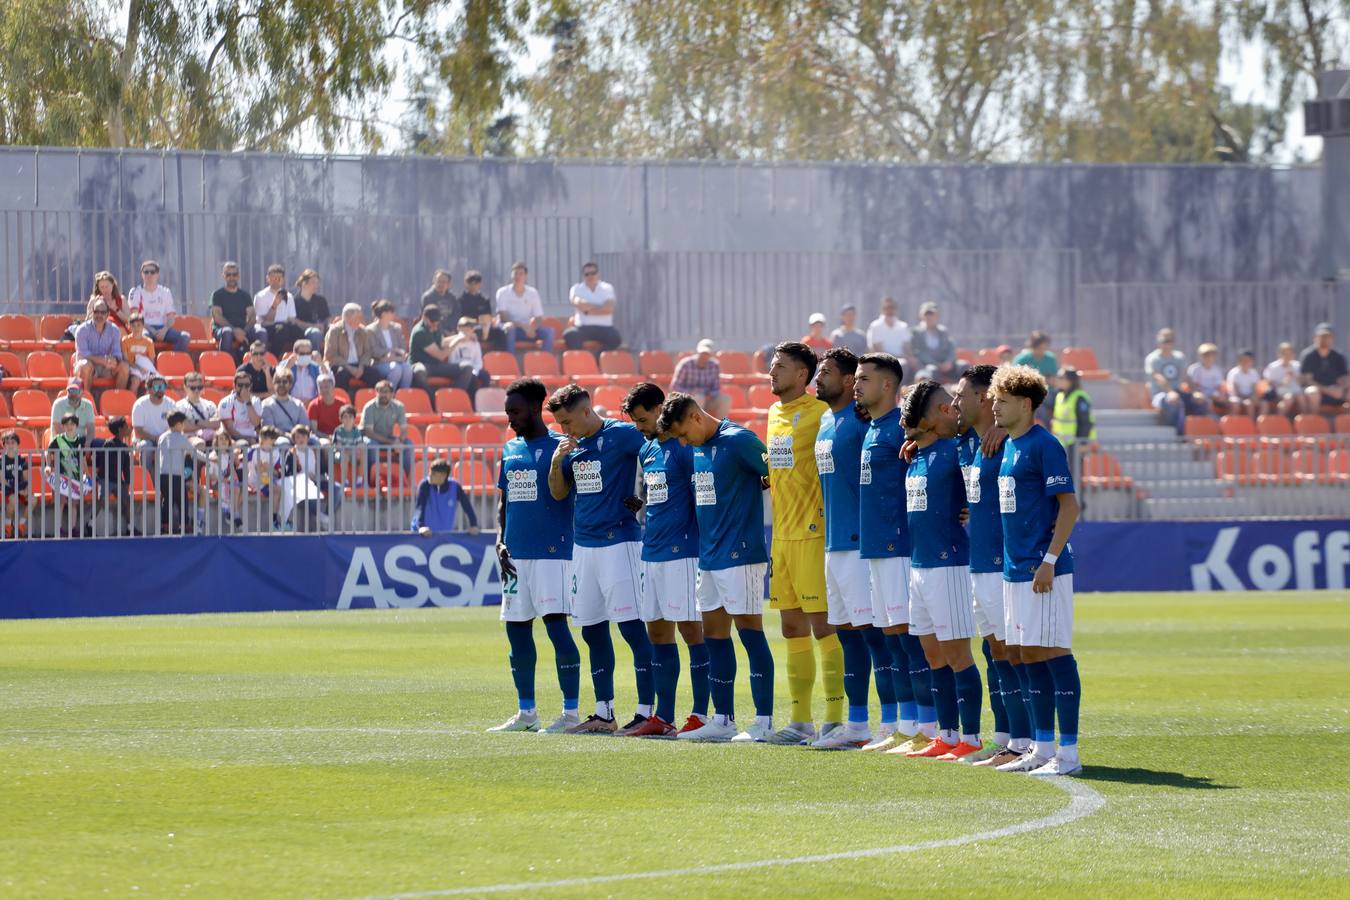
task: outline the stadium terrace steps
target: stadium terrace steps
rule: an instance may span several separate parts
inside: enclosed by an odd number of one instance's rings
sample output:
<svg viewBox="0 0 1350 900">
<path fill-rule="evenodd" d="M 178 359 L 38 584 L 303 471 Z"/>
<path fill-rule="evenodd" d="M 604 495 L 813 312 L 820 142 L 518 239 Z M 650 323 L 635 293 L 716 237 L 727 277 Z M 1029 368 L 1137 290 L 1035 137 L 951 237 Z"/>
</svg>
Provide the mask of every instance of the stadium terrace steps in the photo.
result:
<svg viewBox="0 0 1350 900">
<path fill-rule="evenodd" d="M 1147 497 L 1141 501 L 1141 518 L 1157 520 L 1190 520 L 1243 517 L 1260 514 L 1255 504 L 1250 498 L 1234 496 L 1191 497 Z"/>
</svg>

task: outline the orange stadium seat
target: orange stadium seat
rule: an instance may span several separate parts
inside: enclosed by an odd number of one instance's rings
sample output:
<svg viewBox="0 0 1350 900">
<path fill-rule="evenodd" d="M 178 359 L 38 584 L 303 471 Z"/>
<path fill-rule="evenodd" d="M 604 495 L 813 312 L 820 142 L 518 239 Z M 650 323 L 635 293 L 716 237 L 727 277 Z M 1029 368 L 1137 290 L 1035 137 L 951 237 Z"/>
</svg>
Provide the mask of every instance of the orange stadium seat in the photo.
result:
<svg viewBox="0 0 1350 900">
<path fill-rule="evenodd" d="M 1337 449 L 1329 452 L 1325 458 L 1325 477 L 1329 483 L 1350 483 L 1350 451 L 1342 449 Z"/>
<path fill-rule="evenodd" d="M 428 426 L 425 433 L 425 443 L 430 446 L 456 448 L 464 443 L 464 435 L 462 430 L 458 425 L 447 423 L 436 423 Z"/>
<path fill-rule="evenodd" d="M 373 388 L 364 387 L 357 390 L 353 406 L 357 409 L 358 417 L 367 403 L 377 399 L 376 393 Z"/>
<path fill-rule="evenodd" d="M 20 450 L 40 450 L 38 436 L 32 429 L 20 427 L 15 429 L 16 434 L 19 440 L 19 444 Z"/>
<path fill-rule="evenodd" d="M 236 365 L 232 356 L 228 353 L 217 350 L 208 350 L 201 353 L 198 360 L 199 369 L 208 385 L 219 389 L 228 390 L 232 389 Z"/>
<path fill-rule="evenodd" d="M 523 369 L 525 375 L 538 378 L 548 387 L 558 387 L 570 382 L 570 378 L 563 375 L 559 369 L 557 357 L 550 353 L 542 351 L 530 351 L 525 354 Z"/>
<path fill-rule="evenodd" d="M 173 384 L 181 384 L 185 376 L 196 371 L 191 356 L 185 352 L 168 350 L 159 352 L 155 358 L 155 369 Z"/>
<path fill-rule="evenodd" d="M 1288 418 L 1281 415 L 1259 415 L 1256 420 L 1256 427 L 1259 434 L 1266 437 L 1282 437 L 1294 435 L 1293 428 Z"/>
<path fill-rule="evenodd" d="M 1219 419 L 1219 430 L 1224 437 L 1233 438 L 1253 437 L 1259 434 L 1256 424 L 1253 420 L 1245 416 L 1225 415 Z"/>
<path fill-rule="evenodd" d="M 113 388 L 103 391 L 99 399 L 99 412 L 105 419 L 117 416 L 130 417 L 136 397 L 130 390 Z"/>
<path fill-rule="evenodd" d="M 1117 457 L 1107 452 L 1098 451 L 1086 454 L 1083 459 L 1083 479 L 1085 486 L 1109 489 L 1131 489 L 1134 481 L 1124 474 L 1122 466 Z"/>
<path fill-rule="evenodd" d="M 636 381 L 639 374 L 637 364 L 630 352 L 623 350 L 601 352 L 599 366 L 601 371 L 607 375 L 626 382 Z"/>
<path fill-rule="evenodd" d="M 44 349 L 45 345 L 41 339 L 34 319 L 26 315 L 12 314 L 0 315 L 0 346 L 21 353 Z"/>
<path fill-rule="evenodd" d="M 1067 347 L 1062 349 L 1059 359 L 1062 366 L 1070 367 L 1079 371 L 1081 376 L 1084 380 L 1107 380 L 1110 376 L 1110 372 L 1101 369 L 1095 352 L 1092 348 L 1082 347 Z M 995 352 L 995 363 L 997 361 Z"/>
<path fill-rule="evenodd" d="M 482 458 L 472 457 L 456 461 L 454 468 L 454 477 L 464 488 L 469 494 L 481 494 L 496 491 L 496 478 L 495 467 L 491 466 Z"/>
<path fill-rule="evenodd" d="M 404 404 L 406 414 L 409 422 L 415 425 L 428 425 L 438 423 L 442 417 L 433 409 L 425 391 L 415 388 L 403 388 L 396 391 L 396 399 Z"/>
<path fill-rule="evenodd" d="M 45 392 L 33 389 L 23 389 L 14 392 L 11 398 L 13 416 L 23 427 L 48 427 L 51 418 L 52 402 Z"/>
<path fill-rule="evenodd" d="M 611 417 L 619 419 L 622 415 L 622 405 L 628 393 L 628 389 L 617 385 L 603 385 L 591 390 L 593 404 L 605 408 Z"/>
<path fill-rule="evenodd" d="M 772 390 L 771 385 L 763 383 L 750 385 L 747 394 L 748 402 L 751 407 L 762 410 L 767 410 L 777 399 Z"/>
<path fill-rule="evenodd" d="M 53 351 L 40 350 L 29 353 L 26 362 L 28 376 L 33 386 L 44 390 L 63 390 L 70 378 L 64 357 Z"/>
<path fill-rule="evenodd" d="M 474 413 L 471 400 L 467 392 L 463 388 L 439 388 L 435 393 L 435 409 L 444 417 L 473 417 Z"/>
<path fill-rule="evenodd" d="M 0 428 L 10 428 L 17 424 L 17 420 L 13 416 L 7 399 L 4 393 L 0 393 Z"/>
<path fill-rule="evenodd" d="M 758 383 L 764 380 L 764 376 L 755 372 L 754 366 L 750 354 L 740 351 L 721 351 L 717 357 L 721 371 L 722 381 L 734 384 L 751 384 Z"/>
<path fill-rule="evenodd" d="M 652 381 L 663 386 L 667 385 L 673 376 L 675 365 L 670 353 L 663 351 L 652 350 L 639 352 L 639 366 L 642 374 Z"/>
<path fill-rule="evenodd" d="M 568 350 L 563 352 L 562 359 L 562 373 L 578 383 L 589 384 L 595 384 L 608 380 L 600 373 L 595 356 L 586 350 Z"/>
<path fill-rule="evenodd" d="M 502 351 L 490 351 L 484 354 L 484 368 L 496 379 L 506 383 L 521 376 L 521 370 L 515 355 Z"/>
<path fill-rule="evenodd" d="M 26 368 L 22 358 L 18 353 L 11 351 L 0 351 L 0 369 L 4 370 L 4 375 L 0 382 L 0 389 L 12 389 L 31 388 L 34 384 L 26 377 Z"/>
<path fill-rule="evenodd" d="M 202 352 L 217 349 L 218 345 L 214 339 L 208 322 L 201 317 L 193 316 L 177 316 L 173 327 L 189 336 L 189 350 L 195 352 Z"/>
<path fill-rule="evenodd" d="M 1294 423 L 1294 432 L 1300 435 L 1309 435 L 1322 436 L 1332 433 L 1331 424 L 1326 417 L 1319 414 L 1300 414 L 1295 416 Z"/>
<path fill-rule="evenodd" d="M 70 326 L 73 320 L 72 316 L 64 314 L 43 314 L 39 321 L 39 334 L 48 349 L 67 351 L 73 350 L 75 346 L 73 340 L 63 338 L 66 331 Z"/>
<path fill-rule="evenodd" d="M 1186 437 L 1197 439 L 1217 439 L 1222 435 L 1218 422 L 1208 416 L 1198 415 L 1189 415 L 1185 417 L 1184 432 Z"/>
<path fill-rule="evenodd" d="M 1335 433 L 1343 435 L 1350 434 L 1350 413 L 1342 413 L 1336 415 L 1334 421 Z"/>
<path fill-rule="evenodd" d="M 484 445 L 489 446 L 496 446 L 504 443 L 502 429 L 496 424 L 485 422 L 469 424 L 464 430 L 463 439 L 465 444 L 476 446 Z"/>
</svg>

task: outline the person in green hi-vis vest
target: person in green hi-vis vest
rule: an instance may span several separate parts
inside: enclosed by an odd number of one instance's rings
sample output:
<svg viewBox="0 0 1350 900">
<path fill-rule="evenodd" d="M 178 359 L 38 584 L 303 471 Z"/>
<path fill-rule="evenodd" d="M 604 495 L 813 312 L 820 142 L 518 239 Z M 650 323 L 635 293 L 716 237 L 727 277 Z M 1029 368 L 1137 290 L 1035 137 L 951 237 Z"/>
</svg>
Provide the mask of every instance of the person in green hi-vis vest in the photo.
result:
<svg viewBox="0 0 1350 900">
<path fill-rule="evenodd" d="M 1051 433 L 1071 452 L 1077 440 L 1096 440 L 1096 431 L 1090 396 L 1082 389 L 1081 376 L 1077 370 L 1066 367 L 1059 371 L 1057 377 L 1059 391 L 1054 400 Z"/>
</svg>

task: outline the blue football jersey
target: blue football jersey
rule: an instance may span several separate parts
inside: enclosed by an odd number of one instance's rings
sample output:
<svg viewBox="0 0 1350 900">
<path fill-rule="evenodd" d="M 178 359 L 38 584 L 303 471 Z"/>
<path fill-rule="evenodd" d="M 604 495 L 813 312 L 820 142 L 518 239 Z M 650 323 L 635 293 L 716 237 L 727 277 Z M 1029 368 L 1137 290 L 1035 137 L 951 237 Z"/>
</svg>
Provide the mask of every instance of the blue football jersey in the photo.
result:
<svg viewBox="0 0 1350 900">
<path fill-rule="evenodd" d="M 768 561 L 764 535 L 764 512 L 761 479 L 768 475 L 767 452 L 763 443 L 755 433 L 724 420 L 713 439 L 701 446 L 693 448 L 693 486 L 699 533 L 699 568 L 713 571 Z"/>
<path fill-rule="evenodd" d="M 642 560 L 655 562 L 689 558 L 698 556 L 698 530 L 692 490 L 693 457 L 691 448 L 672 438 L 664 441 L 648 440 L 641 451 L 640 458 L 645 486 L 646 520 L 643 542 Z"/>
<path fill-rule="evenodd" d="M 568 456 L 564 464 L 575 485 L 575 538 L 578 546 L 600 547 L 640 540 L 641 528 L 636 515 L 624 505 L 624 499 L 635 496 L 638 455 L 646 441 L 634 425 L 605 418 L 596 433 L 578 442 L 578 449 Z"/>
<path fill-rule="evenodd" d="M 867 423 L 858 417 L 855 403 L 838 412 L 828 411 L 823 414 L 815 445 L 815 454 L 821 485 L 826 518 L 826 551 L 856 550 L 859 546 L 859 473 L 862 442 L 867 430 Z"/>
<path fill-rule="evenodd" d="M 969 539 L 960 521 L 961 510 L 966 506 L 965 487 L 955 439 L 940 439 L 916 452 L 905 475 L 906 507 L 912 543 L 911 563 L 916 568 L 935 568 L 953 566 L 967 566 L 969 562 Z"/>
<path fill-rule="evenodd" d="M 1001 455 L 985 458 L 982 452 L 980 436 L 971 428 L 959 440 L 959 457 L 965 482 L 965 490 L 969 517 L 968 529 L 970 540 L 970 568 L 973 573 L 1002 573 L 1004 556 L 1002 522 L 998 504 L 998 475 L 1002 460 Z"/>
<path fill-rule="evenodd" d="M 1057 495 L 1075 492 L 1064 446 L 1041 425 L 1033 425 L 1031 429 L 1019 438 L 1006 440 L 998 480 L 998 489 L 1004 536 L 1004 579 L 1011 582 L 1031 581 L 1049 547 L 1058 511 Z M 1055 565 L 1055 575 L 1071 574 L 1074 569 L 1071 545 L 1067 545 Z"/>
<path fill-rule="evenodd" d="M 560 501 L 553 498 L 547 486 L 552 457 L 562 436 L 551 432 L 545 436 L 528 442 L 521 438 L 514 438 L 504 445 L 497 486 L 505 497 L 505 516 L 504 541 L 511 556 L 518 559 L 572 559 L 574 492 Z"/>
<path fill-rule="evenodd" d="M 900 409 L 894 409 L 869 424 L 861 446 L 859 477 L 860 521 L 860 554 L 862 558 L 908 557 L 911 552 L 910 534 L 906 515 L 904 481 L 908 465 L 898 456 L 904 440 Z"/>
</svg>

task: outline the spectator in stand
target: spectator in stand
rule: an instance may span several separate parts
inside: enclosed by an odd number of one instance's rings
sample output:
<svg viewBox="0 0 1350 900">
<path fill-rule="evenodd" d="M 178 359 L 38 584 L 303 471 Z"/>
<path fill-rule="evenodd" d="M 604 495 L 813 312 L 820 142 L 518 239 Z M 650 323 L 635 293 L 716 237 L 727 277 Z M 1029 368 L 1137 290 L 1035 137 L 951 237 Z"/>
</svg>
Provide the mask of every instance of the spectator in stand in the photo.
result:
<svg viewBox="0 0 1350 900">
<path fill-rule="evenodd" d="M 827 319 L 823 313 L 815 312 L 808 317 L 808 332 L 800 341 L 816 352 L 818 356 L 832 348 L 831 340 L 826 335 Z"/>
<path fill-rule="evenodd" d="M 464 276 L 464 292 L 458 299 L 456 320 L 470 317 L 475 321 L 480 341 L 490 349 L 499 349 L 505 346 L 505 340 L 503 332 L 493 324 L 493 304 L 482 292 L 483 277 L 479 271 L 469 269 Z"/>
<path fill-rule="evenodd" d="M 949 384 L 957 380 L 956 348 L 945 327 L 940 324 L 938 307 L 936 303 L 929 301 L 922 304 L 919 311 L 920 322 L 912 332 L 908 357 L 917 371 L 916 380 L 930 379 Z"/>
<path fill-rule="evenodd" d="M 3 534 L 5 539 L 27 537 L 27 518 L 26 513 L 29 502 L 28 480 L 29 460 L 21 455 L 18 433 L 11 428 L 0 434 L 0 501 L 0 513 L 3 517 L 4 527 Z"/>
<path fill-rule="evenodd" d="M 408 359 L 407 345 L 401 325 L 397 319 L 393 303 L 386 299 L 379 299 L 372 304 L 373 322 L 366 328 L 370 335 L 369 346 L 373 361 L 372 370 L 378 378 L 389 380 L 397 389 L 412 387 L 414 369 Z"/>
<path fill-rule="evenodd" d="M 459 380 L 460 369 L 449 362 L 450 352 L 444 347 L 445 339 L 441 331 L 442 310 L 436 304 L 428 304 L 423 307 L 421 319 L 412 328 L 410 336 L 410 360 L 413 364 L 414 384 L 424 389 L 434 403 L 434 391 L 426 379 L 433 377 L 449 379 L 453 385 Z"/>
<path fill-rule="evenodd" d="M 677 364 L 670 386 L 670 393 L 679 392 L 693 396 L 703 408 L 716 418 L 725 418 L 731 409 L 730 397 L 721 391 L 720 366 L 715 356 L 715 342 L 705 338 L 697 344 L 695 355 L 686 357 Z"/>
<path fill-rule="evenodd" d="M 95 276 L 94 286 L 87 304 L 85 321 L 92 321 L 95 305 L 101 300 L 109 310 L 109 321 L 122 333 L 129 331 L 128 318 L 130 311 L 114 276 L 109 271 L 100 271 Z M 63 334 L 63 340 L 76 341 L 76 331 L 84 321 L 74 321 Z"/>
<path fill-rule="evenodd" d="M 412 469 L 413 445 L 408 433 L 408 426 L 405 408 L 401 402 L 395 399 L 392 384 L 385 379 L 375 385 L 376 398 L 367 402 L 361 411 L 360 426 L 370 452 L 369 459 L 373 462 L 394 448 L 401 446 L 401 464 L 405 473 Z"/>
<path fill-rule="evenodd" d="M 866 354 L 868 345 L 867 334 L 857 329 L 857 308 L 855 304 L 849 303 L 840 308 L 840 326 L 830 334 L 831 347 L 843 347 L 860 356 Z"/>
<path fill-rule="evenodd" d="M 563 338 L 567 349 L 581 349 L 588 340 L 598 342 L 602 351 L 616 350 L 622 345 L 622 337 L 614 325 L 614 311 L 617 300 L 613 285 L 600 280 L 598 264 L 589 260 L 582 266 L 582 281 L 572 286 L 569 295 L 569 301 L 575 310 L 572 327 L 564 331 Z"/>
<path fill-rule="evenodd" d="M 261 341 L 255 341 L 251 347 L 247 361 L 237 369 L 237 373 L 247 375 L 250 380 L 252 390 L 255 395 L 266 396 L 271 394 L 276 374 L 276 369 L 267 357 L 267 346 Z"/>
<path fill-rule="evenodd" d="M 1066 367 L 1057 374 L 1058 391 L 1052 417 L 1052 434 L 1071 452 L 1074 445 L 1080 441 L 1092 441 L 1096 439 L 1095 419 L 1092 410 L 1091 399 L 1083 389 L 1080 373 L 1074 369 Z"/>
<path fill-rule="evenodd" d="M 240 268 L 237 262 L 228 261 L 222 266 L 223 287 L 216 289 L 211 298 L 210 307 L 214 336 L 220 349 L 234 356 L 237 365 L 242 363 L 244 354 L 254 341 L 266 339 L 266 331 L 257 324 L 253 300 L 248 293 L 240 288 Z"/>
<path fill-rule="evenodd" d="M 333 444 L 339 467 L 339 478 L 343 483 L 360 487 L 364 485 L 364 477 L 368 464 L 366 442 L 361 429 L 358 425 L 358 412 L 352 404 L 343 404 L 340 409 L 340 422 L 333 435 Z"/>
<path fill-rule="evenodd" d="M 452 376 L 454 386 L 464 389 L 474 400 L 478 388 L 491 385 L 491 377 L 484 367 L 482 346 L 479 339 L 479 330 L 475 325 L 475 320 L 467 316 L 461 318 L 458 323 L 457 334 L 444 342 L 444 346 L 448 353 L 448 362 L 456 374 Z"/>
<path fill-rule="evenodd" d="M 176 318 L 173 297 L 168 288 L 158 283 L 160 271 L 158 263 L 148 259 L 141 266 L 142 285 L 133 288 L 127 298 L 128 309 L 144 314 L 147 332 L 154 341 L 168 343 L 178 352 L 188 351 L 189 338 L 187 334 L 172 327 Z"/>
<path fill-rule="evenodd" d="M 306 410 L 315 431 L 320 438 L 331 438 L 340 423 L 340 411 L 344 405 L 344 401 L 336 396 L 334 377 L 326 372 L 317 377 L 318 396 L 310 401 Z"/>
<path fill-rule="evenodd" d="M 457 530 L 457 509 L 462 509 L 468 522 L 467 534 L 474 535 L 479 533 L 478 519 L 471 500 L 461 484 L 451 478 L 451 464 L 445 458 L 437 458 L 430 464 L 427 475 L 418 486 L 411 525 L 413 531 L 426 538 L 438 533 L 450 533 Z"/>
<path fill-rule="evenodd" d="M 908 324 L 897 317 L 898 303 L 892 296 L 884 296 L 880 302 L 880 316 L 871 322 L 867 331 L 867 341 L 870 352 L 884 352 L 892 355 L 904 362 L 909 347 L 911 332 Z"/>
<path fill-rule="evenodd" d="M 221 515 L 224 520 L 231 521 L 236 530 L 242 525 L 243 501 L 244 463 L 242 449 L 232 441 L 229 432 L 222 428 L 214 437 L 211 450 L 207 457 L 208 487 L 215 489 L 220 502 Z"/>
<path fill-rule="evenodd" d="M 451 272 L 444 269 L 439 269 L 434 273 L 432 286 L 421 295 L 421 308 L 425 309 L 428 305 L 435 305 L 440 309 L 442 318 L 458 318 L 458 299 L 451 291 L 453 281 Z"/>
<path fill-rule="evenodd" d="M 1189 414 L 1202 415 L 1207 409 L 1203 398 L 1196 394 L 1186 380 L 1186 363 L 1184 355 L 1175 349 L 1175 335 L 1171 328 L 1163 328 L 1156 335 L 1157 348 L 1145 357 L 1144 367 L 1152 392 L 1152 405 L 1159 413 L 1163 423 L 1173 425 L 1179 433 L 1184 433 L 1185 416 Z"/>
<path fill-rule="evenodd" d="M 515 353 L 518 339 L 539 340 L 543 351 L 553 352 L 556 335 L 553 328 L 542 324 L 544 312 L 540 295 L 536 288 L 526 283 L 528 270 L 524 262 L 516 261 L 511 268 L 512 283 L 498 289 L 495 296 L 497 323 L 503 336 L 505 351 Z"/>
<path fill-rule="evenodd" d="M 1262 372 L 1256 368 L 1254 351 L 1246 348 L 1239 351 L 1238 364 L 1229 370 L 1226 376 L 1225 387 L 1230 411 L 1254 418 L 1257 414 L 1258 393 L 1257 388 L 1262 379 Z"/>
<path fill-rule="evenodd" d="M 123 356 L 120 330 L 109 323 L 109 310 L 105 301 L 100 298 L 91 304 L 91 318 L 76 329 L 75 338 L 76 349 L 72 363 L 72 372 L 82 380 L 92 384 L 96 378 L 112 378 L 117 388 L 127 388 L 129 376 L 129 368 Z"/>
<path fill-rule="evenodd" d="M 353 381 L 358 380 L 368 384 L 367 371 L 373 361 L 370 350 L 370 335 L 362 326 L 362 311 L 359 305 L 350 302 L 343 307 L 341 320 L 330 327 L 324 341 L 324 360 L 334 374 L 337 386 L 350 392 Z"/>
<path fill-rule="evenodd" d="M 304 404 L 290 395 L 290 389 L 293 384 L 293 377 L 288 373 L 278 373 L 273 383 L 274 394 L 263 401 L 261 407 L 263 424 L 276 428 L 279 435 L 279 443 L 284 444 L 289 441 L 289 435 L 296 425 L 309 426 L 310 421 Z"/>
<path fill-rule="evenodd" d="M 1305 388 L 1306 408 L 1308 412 L 1334 416 L 1347 409 L 1347 397 L 1350 392 L 1350 368 L 1344 355 L 1334 349 L 1334 332 L 1330 323 L 1324 322 L 1317 325 L 1314 334 L 1314 343 L 1304 350 L 1299 359 L 1302 382 Z"/>
<path fill-rule="evenodd" d="M 998 365 L 1005 365 L 1013 362 L 1014 356 L 1014 348 L 1008 344 L 1001 344 L 995 350 L 998 360 Z"/>
<path fill-rule="evenodd" d="M 82 518 L 83 507 L 82 500 L 87 493 L 84 478 L 86 437 L 80 430 L 78 417 L 72 413 L 66 413 L 59 422 L 60 429 L 52 433 L 45 473 L 59 502 L 57 525 L 58 536 L 61 536 L 61 522 L 65 523 L 65 536 L 72 538 L 79 536 L 77 529 L 77 518 Z M 84 536 L 91 536 L 90 524 L 86 522 L 81 530 Z"/>
<path fill-rule="evenodd" d="M 205 384 L 204 378 L 200 373 L 193 372 L 187 374 L 184 380 L 185 396 L 174 405 L 187 417 L 182 431 L 196 447 L 200 448 L 211 443 L 217 430 L 222 428 L 217 404 L 203 396 Z"/>
<path fill-rule="evenodd" d="M 1295 357 L 1296 352 L 1293 343 L 1283 341 L 1278 348 L 1278 358 L 1270 363 L 1264 370 L 1263 377 L 1267 384 L 1267 390 L 1261 398 L 1267 414 L 1280 414 L 1292 418 L 1304 409 L 1304 400 L 1300 364 Z"/>
<path fill-rule="evenodd" d="M 1015 356 L 1012 361 L 1014 365 L 1027 365 L 1041 373 L 1049 383 L 1053 382 L 1059 370 L 1059 366 L 1056 356 L 1050 349 L 1051 339 L 1046 333 L 1039 331 L 1032 331 L 1028 338 L 1024 349 Z"/>
<path fill-rule="evenodd" d="M 1228 411 L 1226 380 L 1226 374 L 1218 362 L 1218 347 L 1212 343 L 1203 343 L 1197 349 L 1197 362 L 1191 364 L 1187 370 L 1187 379 L 1194 392 L 1202 398 L 1214 415 L 1225 415 Z"/>
<path fill-rule="evenodd" d="M 108 512 L 113 521 L 112 535 L 141 536 L 140 530 L 133 527 L 130 485 L 132 467 L 130 457 L 128 440 L 131 435 L 131 426 L 124 416 L 115 416 L 108 420 L 107 425 L 111 439 L 95 438 L 90 442 L 97 489 L 103 509 Z"/>
<path fill-rule="evenodd" d="M 280 375 L 284 372 L 289 374 L 294 382 L 290 395 L 307 404 L 319 395 L 319 379 L 325 375 L 329 376 L 331 383 L 331 373 L 322 358 L 314 355 L 311 342 L 307 337 L 296 342 L 291 353 L 281 361 L 277 368 L 276 375 Z"/>
<path fill-rule="evenodd" d="M 142 464 L 150 475 L 155 475 L 155 451 L 159 439 L 168 429 L 168 415 L 176 410 L 175 403 L 166 397 L 167 381 L 162 375 L 157 374 L 148 379 L 148 394 L 137 399 L 132 408 L 132 421 L 135 437 L 142 456 Z"/>
<path fill-rule="evenodd" d="M 343 496 L 343 490 L 334 490 L 329 478 L 327 455 L 317 444 L 311 441 L 311 430 L 307 425 L 297 424 L 289 434 L 290 445 L 283 458 L 283 474 L 290 483 L 295 505 L 290 517 L 299 531 L 311 531 L 315 525 L 322 526 L 328 521 L 327 508 L 330 503 L 335 513 L 340 508 Z"/>
<path fill-rule="evenodd" d="M 241 371 L 236 374 L 234 381 L 234 391 L 222 400 L 218 408 L 218 415 L 225 430 L 232 440 L 245 443 L 252 443 L 256 438 L 258 433 L 257 429 L 262 425 L 261 410 L 261 401 L 252 394 L 252 379 Z"/>
<path fill-rule="evenodd" d="M 296 322 L 296 305 L 294 296 L 285 288 L 286 270 L 279 264 L 272 264 L 267 271 L 268 285 L 254 295 L 253 302 L 257 321 L 266 334 L 267 347 L 275 356 L 279 357 L 290 351 L 295 341 L 303 336 L 303 330 Z"/>
<path fill-rule="evenodd" d="M 283 530 L 279 515 L 281 492 L 278 482 L 282 474 L 283 451 L 276 445 L 280 434 L 273 426 L 262 425 L 258 430 L 258 444 L 247 451 L 246 459 L 248 486 L 262 499 L 267 501 L 271 522 L 271 530 L 277 532 Z"/>
<path fill-rule="evenodd" d="M 181 411 L 176 409 L 167 416 L 167 429 L 157 442 L 158 493 L 160 509 L 160 534 L 193 534 L 193 514 L 197 467 L 196 448 L 184 432 L 187 416 Z M 199 531 L 204 528 L 205 509 L 197 509 L 195 522 Z"/>
<path fill-rule="evenodd" d="M 93 402 L 83 394 L 83 381 L 78 377 L 73 377 L 68 381 L 65 393 L 57 398 L 53 403 L 49 423 L 50 434 L 54 436 L 62 431 L 61 424 L 67 414 L 76 415 L 80 431 L 88 441 L 94 438 L 96 413 Z"/>
<path fill-rule="evenodd" d="M 296 281 L 294 299 L 295 314 L 294 325 L 303 331 L 303 336 L 311 341 L 311 345 L 321 345 L 332 318 L 326 297 L 318 292 L 321 282 L 320 276 L 313 268 L 307 268 L 301 272 Z"/>
<path fill-rule="evenodd" d="M 121 347 L 123 358 L 127 361 L 129 373 L 128 386 L 133 393 L 138 393 L 141 385 L 158 372 L 155 366 L 155 344 L 146 332 L 143 314 L 139 312 L 132 312 L 129 319 L 130 333 L 121 339 Z"/>
</svg>

